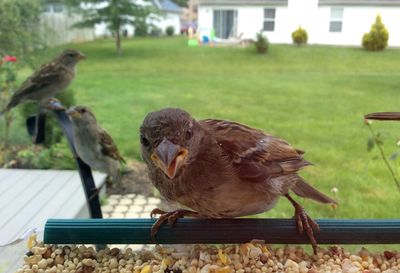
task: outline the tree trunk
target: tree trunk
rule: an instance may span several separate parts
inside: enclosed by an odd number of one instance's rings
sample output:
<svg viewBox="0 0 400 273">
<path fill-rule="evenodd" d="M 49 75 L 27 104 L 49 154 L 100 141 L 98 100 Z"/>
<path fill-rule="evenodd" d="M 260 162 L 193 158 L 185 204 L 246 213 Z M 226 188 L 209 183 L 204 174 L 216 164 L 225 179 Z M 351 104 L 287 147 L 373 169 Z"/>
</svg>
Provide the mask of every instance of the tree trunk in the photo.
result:
<svg viewBox="0 0 400 273">
<path fill-rule="evenodd" d="M 121 42 L 120 29 L 117 29 L 115 35 L 116 33 L 116 48 L 118 56 L 120 56 L 122 53 Z"/>
</svg>

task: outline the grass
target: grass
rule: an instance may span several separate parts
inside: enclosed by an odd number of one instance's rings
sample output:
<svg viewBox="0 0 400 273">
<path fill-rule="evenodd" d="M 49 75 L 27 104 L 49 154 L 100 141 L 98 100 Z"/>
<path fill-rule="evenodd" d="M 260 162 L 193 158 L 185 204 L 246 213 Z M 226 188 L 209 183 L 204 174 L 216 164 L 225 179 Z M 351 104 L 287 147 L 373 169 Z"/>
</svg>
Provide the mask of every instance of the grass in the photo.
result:
<svg viewBox="0 0 400 273">
<path fill-rule="evenodd" d="M 79 65 L 77 77 L 72 86 L 79 104 L 88 105 L 93 109 L 101 124 L 114 138 L 124 156 L 130 159 L 140 159 L 138 130 L 144 117 L 148 112 L 167 107 L 182 107 L 199 119 L 211 117 L 238 121 L 262 129 L 286 139 L 296 147 L 306 151 L 306 159 L 316 164 L 300 173 L 312 184 L 328 194 L 334 186 L 338 189 L 337 198 L 341 204 L 335 209 L 306 200 L 301 201 L 313 217 L 358 218 L 397 218 L 400 196 L 376 149 L 368 153 L 366 147 L 369 132 L 363 121 L 364 114 L 376 111 L 399 111 L 400 93 L 400 50 L 394 49 L 373 53 L 357 48 L 314 46 L 271 45 L 268 54 L 264 56 L 255 54 L 253 48 L 188 48 L 184 38 L 142 38 L 123 41 L 123 57 L 116 57 L 113 40 L 102 40 L 73 46 L 87 54 L 88 60 Z M 400 134 L 400 123 L 373 123 L 374 128 L 382 132 L 386 141 L 385 149 L 388 154 L 396 149 L 397 138 Z M 269 217 L 290 217 L 294 210 L 283 198 L 276 208 L 265 214 Z M 396 167 L 399 162 L 392 162 Z"/>
</svg>

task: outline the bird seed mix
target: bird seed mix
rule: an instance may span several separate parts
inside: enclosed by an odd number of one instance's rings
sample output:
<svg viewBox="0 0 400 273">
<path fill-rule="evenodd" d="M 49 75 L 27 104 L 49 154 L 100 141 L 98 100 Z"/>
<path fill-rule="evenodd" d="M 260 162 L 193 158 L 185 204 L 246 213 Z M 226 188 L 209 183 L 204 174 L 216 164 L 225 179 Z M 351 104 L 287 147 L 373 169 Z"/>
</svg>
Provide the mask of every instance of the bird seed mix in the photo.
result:
<svg viewBox="0 0 400 273">
<path fill-rule="evenodd" d="M 400 251 L 386 251 L 382 253 L 371 253 L 366 249 L 362 249 L 356 254 L 352 254 L 337 246 L 320 249 L 317 255 L 310 255 L 301 246 L 289 246 L 277 248 L 272 248 L 266 244 L 253 242 L 239 245 L 181 245 L 172 247 L 168 246 L 155 246 L 153 250 L 132 251 L 132 249 L 107 248 L 97 251 L 92 247 L 82 246 L 64 246 L 37 244 L 31 248 L 24 258 L 24 264 L 16 273 L 90 273 L 95 272 L 114 273 L 118 272 L 125 273 L 249 273 L 275 272 L 284 273 L 336 273 L 340 272 L 347 273 L 400 273 Z"/>
</svg>

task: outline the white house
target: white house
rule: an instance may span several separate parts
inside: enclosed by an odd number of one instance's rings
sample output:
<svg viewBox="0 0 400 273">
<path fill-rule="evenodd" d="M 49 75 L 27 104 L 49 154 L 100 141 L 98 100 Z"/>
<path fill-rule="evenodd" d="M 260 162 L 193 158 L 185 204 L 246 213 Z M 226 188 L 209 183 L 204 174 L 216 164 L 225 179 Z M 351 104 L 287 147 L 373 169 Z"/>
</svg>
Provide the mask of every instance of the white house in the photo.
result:
<svg viewBox="0 0 400 273">
<path fill-rule="evenodd" d="M 161 30 L 164 35 L 167 27 L 170 26 L 174 27 L 175 34 L 179 34 L 181 25 L 180 22 L 181 8 L 170 0 L 152 0 L 152 4 L 160 11 L 160 15 L 151 16 L 155 18 L 148 19 L 148 23 L 152 24 Z M 105 23 L 95 25 L 95 35 L 98 37 L 111 36 L 111 34 L 107 27 Z M 134 35 L 134 27 L 131 25 L 127 25 L 123 27 L 129 37 Z M 139 4 L 148 5 L 148 3 L 140 0 L 132 0 Z"/>
<path fill-rule="evenodd" d="M 216 37 L 222 39 L 233 37 L 239 37 L 252 40 L 261 29 L 272 43 L 292 43 L 291 34 L 300 25 L 308 31 L 308 43 L 315 44 L 350 45 L 360 45 L 363 34 L 369 31 L 377 15 L 381 15 L 382 20 L 389 32 L 389 46 L 400 46 L 400 0 L 246 0 L 200 0 L 198 16 L 199 29 L 209 29 L 214 28 Z"/>
<path fill-rule="evenodd" d="M 169 26 L 173 26 L 174 28 L 175 34 L 179 34 L 180 33 L 181 23 L 180 16 L 182 12 L 182 9 L 177 5 L 170 0 L 154 0 L 154 2 L 157 7 L 162 13 L 162 14 L 159 18 L 159 20 L 154 22 L 161 30 L 165 33 L 166 28 Z"/>
</svg>

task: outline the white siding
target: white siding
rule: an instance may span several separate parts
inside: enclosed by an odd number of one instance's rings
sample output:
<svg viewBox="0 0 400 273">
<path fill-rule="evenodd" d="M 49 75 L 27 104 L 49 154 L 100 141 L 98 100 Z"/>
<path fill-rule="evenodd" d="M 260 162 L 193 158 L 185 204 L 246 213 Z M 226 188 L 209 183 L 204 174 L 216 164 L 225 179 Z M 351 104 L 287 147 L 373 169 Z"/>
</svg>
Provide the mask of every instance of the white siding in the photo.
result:
<svg viewBox="0 0 400 273">
<path fill-rule="evenodd" d="M 162 16 L 161 17 L 159 21 L 154 22 L 155 25 L 161 29 L 163 34 L 167 33 L 165 31 L 168 26 L 173 26 L 175 31 L 174 35 L 175 34 L 179 34 L 180 32 L 180 14 L 174 13 L 167 13 L 166 15 Z"/>
<path fill-rule="evenodd" d="M 211 29 L 213 26 L 213 10 L 238 10 L 237 25 L 237 31 L 236 36 L 240 36 L 244 39 L 253 39 L 256 37 L 256 33 L 263 29 L 264 15 L 264 7 L 242 7 L 222 6 L 205 7 L 201 6 L 199 9 L 198 21 L 199 29 Z M 271 42 L 282 43 L 288 41 L 288 37 L 284 37 L 288 34 L 286 32 L 287 24 L 282 24 L 284 18 L 288 15 L 288 7 L 276 7 L 275 32 L 265 32 Z M 265 7 L 266 8 L 275 8 L 273 7 Z"/>
<path fill-rule="evenodd" d="M 342 32 L 338 33 L 329 33 L 330 7 L 318 7 L 315 21 L 321 22 L 316 24 L 314 28 L 310 29 L 309 36 L 311 43 L 342 45 L 360 45 L 362 37 L 365 33 L 369 31 L 371 26 L 375 21 L 377 15 L 380 14 L 383 22 L 388 30 L 389 34 L 389 46 L 400 46 L 400 7 L 344 7 L 343 12 L 343 21 Z"/>
<path fill-rule="evenodd" d="M 329 32 L 329 28 L 331 12 L 331 6 L 318 6 L 318 0 L 289 0 L 287 7 L 276 7 L 275 22 L 275 30 L 272 32 L 264 32 L 271 43 L 292 43 L 291 33 L 300 25 L 307 30 L 310 44 L 352 45 L 357 46 L 361 45 L 361 41 L 363 34 L 369 31 L 371 26 L 374 22 L 377 15 L 380 14 L 385 25 L 389 32 L 389 46 L 400 46 L 400 7 L 354 6 L 343 6 L 343 23 L 341 32 Z M 213 27 L 213 10 L 218 9 L 231 9 L 238 11 L 237 34 L 243 33 L 242 38 L 251 39 L 255 37 L 255 34 L 263 28 L 263 24 L 264 8 L 274 8 L 266 6 L 199 6 L 199 29 L 209 29 Z"/>
</svg>

